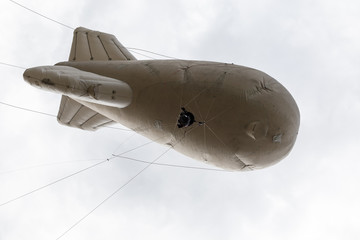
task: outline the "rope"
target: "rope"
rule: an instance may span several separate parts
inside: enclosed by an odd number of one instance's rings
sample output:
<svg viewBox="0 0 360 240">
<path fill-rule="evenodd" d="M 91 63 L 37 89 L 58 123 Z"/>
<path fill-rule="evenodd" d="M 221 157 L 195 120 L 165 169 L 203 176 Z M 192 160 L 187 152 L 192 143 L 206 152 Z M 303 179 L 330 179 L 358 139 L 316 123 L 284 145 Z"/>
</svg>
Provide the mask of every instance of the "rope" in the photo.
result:
<svg viewBox="0 0 360 240">
<path fill-rule="evenodd" d="M 14 198 L 9 200 L 5 202 L 0 204 L 0 207 L 11 203 L 15 201 L 25 197 L 31 194 L 39 191 L 45 188 L 55 184 L 59 182 L 64 180 L 81 173 L 94 167 L 104 163 L 108 161 L 108 159 L 102 161 L 92 165 L 88 167 L 78 171 L 66 176 L 56 180 L 48 184 L 42 186 L 31 191 Z"/>
<path fill-rule="evenodd" d="M 44 115 L 52 117 L 57 117 L 56 115 L 48 113 L 35 110 L 18 106 L 7 103 L 0 101 L 0 104 L 10 107 L 30 112 Z M 131 129 L 127 129 L 115 127 L 107 126 L 102 126 L 105 128 L 113 129 L 117 130 L 126 131 L 132 131 Z"/>
<path fill-rule="evenodd" d="M 46 112 L 42 112 L 40 111 L 34 110 L 27 108 L 22 107 L 10 104 L 3 102 L 0 101 L 0 104 L 10 107 L 18 109 L 25 111 L 26 111 L 30 112 L 44 115 L 52 117 L 57 117 L 56 115 L 47 113 Z"/>
<path fill-rule="evenodd" d="M 170 164 L 162 163 L 152 163 L 154 165 L 169 167 L 184 168 L 188 169 L 205 170 L 211 171 L 228 172 L 232 172 L 230 171 L 225 170 L 221 169 L 209 168 L 200 167 L 196 167 L 181 165 Z M 118 158 L 120 158 L 132 161 L 143 163 L 151 163 L 151 162 L 146 161 L 133 158 L 123 156 L 113 155 L 114 156 Z"/>
<path fill-rule="evenodd" d="M 2 65 L 8 66 L 21 69 L 27 69 L 24 67 L 15 65 L 3 62 L 0 62 L 1 66 Z"/>
<path fill-rule="evenodd" d="M 46 16 L 27 7 L 13 0 L 8 0 L 11 2 L 23 8 L 40 16 L 46 19 L 56 23 L 70 29 L 74 30 L 76 28 L 74 28 L 70 26 L 53 19 Z"/>
<path fill-rule="evenodd" d="M 143 168 L 136 174 L 126 182 L 119 187 L 112 193 L 95 207 L 89 212 L 81 218 L 56 239 L 57 240 L 61 238 L 74 228 L 84 220 L 92 213 L 102 205 L 110 199 L 125 187 L 129 184 L 143 172 L 153 164 L 159 159 L 167 153 L 173 147 L 169 147 L 168 149 L 151 162 Z"/>
<path fill-rule="evenodd" d="M 59 21 L 55 20 L 40 13 L 21 4 L 13 0 L 8 0 L 11 2 L 29 11 L 46 19 L 56 23 L 67 28 L 72 29 L 70 30 L 75 30 L 75 28 L 65 24 Z M 159 56 L 171 59 L 178 59 L 173 57 L 161 54 L 146 50 L 138 48 L 129 47 L 128 50 L 132 50 L 131 52 L 135 53 L 142 56 L 152 59 L 155 59 L 151 57 L 144 54 L 142 54 L 135 51 L 137 51 L 141 51 L 153 54 Z M 25 68 L 20 67 L 20 68 L 25 69 Z M 7 65 L 9 64 L 5 64 L 3 65 Z M 17 67 L 19 66 L 15 66 L 13 67 Z M 10 64 L 9 66 L 11 66 Z"/>
</svg>

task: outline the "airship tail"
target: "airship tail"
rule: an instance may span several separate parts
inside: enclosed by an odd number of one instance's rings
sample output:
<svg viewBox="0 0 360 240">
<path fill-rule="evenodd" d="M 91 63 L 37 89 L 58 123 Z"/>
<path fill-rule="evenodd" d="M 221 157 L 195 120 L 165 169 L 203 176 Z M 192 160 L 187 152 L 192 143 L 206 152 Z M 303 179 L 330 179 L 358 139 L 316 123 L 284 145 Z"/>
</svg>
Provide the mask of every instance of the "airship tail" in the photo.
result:
<svg viewBox="0 0 360 240">
<path fill-rule="evenodd" d="M 60 105 L 58 116 L 58 120 L 61 124 L 85 130 L 95 130 L 109 124 L 112 124 L 114 121 L 85 106 L 84 103 L 90 102 L 112 107 L 123 108 L 130 104 L 132 92 L 129 86 L 125 83 L 119 80 L 79 70 L 74 68 L 61 66 L 45 66 L 28 69 L 24 72 L 24 79 L 32 85 L 41 89 L 62 94 L 62 99 Z M 117 39 L 114 35 L 91 30 L 81 27 L 79 27 L 74 30 L 73 40 L 69 57 L 69 62 L 94 61 L 128 61 L 136 59 Z"/>
</svg>

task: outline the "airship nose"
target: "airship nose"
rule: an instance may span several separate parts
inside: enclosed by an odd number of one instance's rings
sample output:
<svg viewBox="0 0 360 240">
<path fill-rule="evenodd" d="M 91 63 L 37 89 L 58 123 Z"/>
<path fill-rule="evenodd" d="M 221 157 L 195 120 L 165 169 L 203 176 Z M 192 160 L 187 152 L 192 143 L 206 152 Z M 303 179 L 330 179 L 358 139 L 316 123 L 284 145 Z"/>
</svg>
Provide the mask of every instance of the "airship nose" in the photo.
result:
<svg viewBox="0 0 360 240">
<path fill-rule="evenodd" d="M 30 84 L 35 86 L 40 87 L 40 82 L 44 77 L 44 73 L 42 68 L 40 67 L 34 67 L 36 68 L 32 68 L 26 69 L 23 75 L 24 80 Z"/>
</svg>

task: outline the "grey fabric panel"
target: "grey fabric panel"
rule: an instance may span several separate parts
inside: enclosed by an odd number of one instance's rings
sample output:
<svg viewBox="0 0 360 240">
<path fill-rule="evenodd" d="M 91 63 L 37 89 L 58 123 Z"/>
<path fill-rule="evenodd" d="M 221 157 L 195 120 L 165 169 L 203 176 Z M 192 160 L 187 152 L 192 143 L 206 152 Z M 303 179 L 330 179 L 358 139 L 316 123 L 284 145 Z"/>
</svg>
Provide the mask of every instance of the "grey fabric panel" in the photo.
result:
<svg viewBox="0 0 360 240">
<path fill-rule="evenodd" d="M 79 103 L 66 96 L 62 95 L 62 97 L 58 114 L 58 121 L 64 124 L 69 124 L 72 119 L 80 109 L 82 105 Z"/>
<path fill-rule="evenodd" d="M 102 115 L 81 104 L 74 100 L 68 97 L 63 95 L 62 97 L 58 115 L 58 122 L 64 125 L 81 129 L 86 130 L 94 131 L 101 127 L 114 123 L 113 121 Z"/>
<path fill-rule="evenodd" d="M 109 119 L 98 113 L 97 114 L 87 120 L 82 126 L 83 129 L 88 129 L 90 128 L 95 129 L 100 128 L 100 127 L 109 125 L 114 123 L 113 121 Z"/>
</svg>

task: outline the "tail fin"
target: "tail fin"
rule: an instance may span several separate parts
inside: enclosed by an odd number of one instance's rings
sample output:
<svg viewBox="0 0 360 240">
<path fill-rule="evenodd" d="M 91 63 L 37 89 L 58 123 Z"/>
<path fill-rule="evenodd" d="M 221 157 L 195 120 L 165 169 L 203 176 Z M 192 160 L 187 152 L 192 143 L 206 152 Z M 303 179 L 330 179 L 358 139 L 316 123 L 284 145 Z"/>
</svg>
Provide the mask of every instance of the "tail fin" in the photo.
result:
<svg viewBox="0 0 360 240">
<path fill-rule="evenodd" d="M 70 54 L 69 61 L 92 61 L 131 60 L 137 60 L 113 35 L 90 30 L 85 28 L 80 27 L 74 30 L 73 40 Z M 85 106 L 79 102 L 63 94 L 58 115 L 58 122 L 67 126 L 93 131 L 104 126 L 114 123 L 115 122 Z"/>
<path fill-rule="evenodd" d="M 90 131 L 94 131 L 102 127 L 110 125 L 115 123 L 115 122 L 100 114 L 90 109 L 78 102 L 74 100 L 69 97 L 63 95 L 62 97 L 60 106 L 57 118 L 59 123 L 67 126 L 81 129 Z"/>
<path fill-rule="evenodd" d="M 114 35 L 109 34 L 90 30 L 82 27 L 78 27 L 74 32 L 73 40 L 70 54 L 69 61 L 97 61 L 126 60 L 137 60 L 117 39 Z"/>
</svg>

